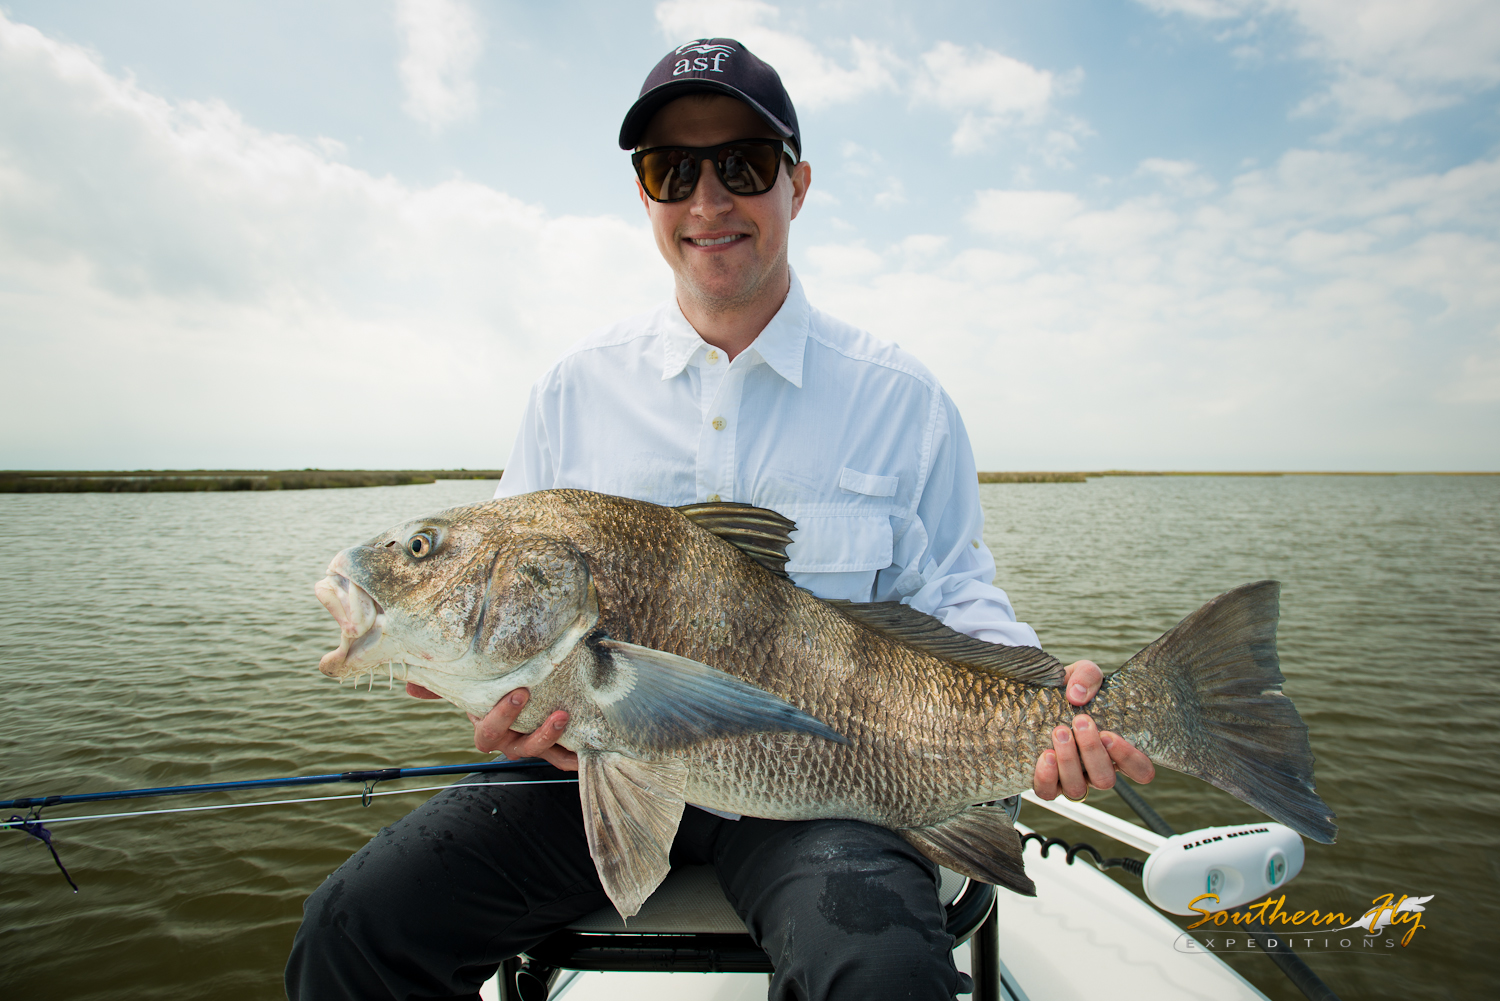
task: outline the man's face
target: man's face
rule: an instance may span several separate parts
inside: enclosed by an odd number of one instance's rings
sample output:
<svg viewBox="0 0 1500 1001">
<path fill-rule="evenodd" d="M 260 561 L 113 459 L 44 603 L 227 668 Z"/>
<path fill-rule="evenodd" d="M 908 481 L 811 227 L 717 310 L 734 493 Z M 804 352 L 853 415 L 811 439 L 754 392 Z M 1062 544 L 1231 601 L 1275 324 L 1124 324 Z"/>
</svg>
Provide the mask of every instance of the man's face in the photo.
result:
<svg viewBox="0 0 1500 1001">
<path fill-rule="evenodd" d="M 775 186 L 763 194 L 748 196 L 729 193 L 710 164 L 700 163 L 700 178 L 692 194 L 682 202 L 654 203 L 640 190 L 659 250 L 676 275 L 679 290 L 701 301 L 724 306 L 751 302 L 762 294 L 784 294 L 789 223 L 799 213 L 810 179 L 810 168 L 804 162 L 789 170 L 783 157 Z M 749 106 L 727 95 L 705 97 L 697 95 L 678 99 L 662 108 L 650 121 L 641 145 L 650 147 L 674 145 L 704 147 L 746 138 L 778 138 Z"/>
</svg>

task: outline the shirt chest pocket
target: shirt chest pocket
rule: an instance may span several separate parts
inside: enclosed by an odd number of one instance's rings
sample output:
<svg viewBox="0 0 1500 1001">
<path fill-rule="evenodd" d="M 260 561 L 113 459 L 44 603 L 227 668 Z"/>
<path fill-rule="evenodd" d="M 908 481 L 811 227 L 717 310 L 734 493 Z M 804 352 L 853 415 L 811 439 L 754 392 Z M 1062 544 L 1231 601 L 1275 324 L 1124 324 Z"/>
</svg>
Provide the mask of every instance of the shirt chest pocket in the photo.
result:
<svg viewBox="0 0 1500 1001">
<path fill-rule="evenodd" d="M 877 571 L 891 565 L 893 556 L 893 534 L 889 517 L 884 515 L 832 514 L 793 516 L 798 528 L 788 549 L 787 571 L 797 573 L 831 573 Z"/>
<path fill-rule="evenodd" d="M 787 571 L 798 573 L 839 573 L 878 571 L 891 565 L 893 557 L 893 535 L 890 519 L 890 500 L 896 493 L 899 477 L 868 474 L 845 467 L 840 472 L 839 489 L 852 503 L 806 505 L 796 512 L 783 512 L 796 521 L 798 530 L 788 551 Z"/>
</svg>

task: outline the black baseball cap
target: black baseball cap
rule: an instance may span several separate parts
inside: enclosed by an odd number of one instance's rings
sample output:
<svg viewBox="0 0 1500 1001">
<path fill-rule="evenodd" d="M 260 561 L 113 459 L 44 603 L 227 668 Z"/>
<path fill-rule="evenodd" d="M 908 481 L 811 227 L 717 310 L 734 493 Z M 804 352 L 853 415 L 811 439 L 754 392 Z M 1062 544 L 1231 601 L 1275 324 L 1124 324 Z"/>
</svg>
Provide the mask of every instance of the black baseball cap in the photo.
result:
<svg viewBox="0 0 1500 1001">
<path fill-rule="evenodd" d="M 631 150 L 638 145 L 652 116 L 669 102 L 692 93 L 722 93 L 743 101 L 756 111 L 780 137 L 789 141 L 801 153 L 800 131 L 792 102 L 774 68 L 757 57 L 738 41 L 730 38 L 707 38 L 688 42 L 669 52 L 648 75 L 637 100 L 625 115 L 619 138 L 620 149 Z"/>
</svg>

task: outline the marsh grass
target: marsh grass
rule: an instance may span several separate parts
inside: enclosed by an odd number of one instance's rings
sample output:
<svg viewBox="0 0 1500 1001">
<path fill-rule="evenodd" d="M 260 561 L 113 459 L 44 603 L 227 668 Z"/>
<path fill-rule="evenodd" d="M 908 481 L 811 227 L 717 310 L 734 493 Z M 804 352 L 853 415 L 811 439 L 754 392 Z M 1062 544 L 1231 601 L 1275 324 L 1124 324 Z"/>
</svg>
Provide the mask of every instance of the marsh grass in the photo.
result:
<svg viewBox="0 0 1500 1001">
<path fill-rule="evenodd" d="M 141 493 L 317 489 L 426 484 L 441 480 L 499 480 L 504 470 L 145 470 L 123 471 L 0 471 L 0 493 Z M 1225 476 L 1242 477 L 1424 475 L 1497 475 L 1490 473 L 1273 472 L 1243 471 L 1152 471 L 1108 470 L 1085 472 L 1029 472 L 993 471 L 977 473 L 979 483 L 1083 483 L 1092 478 L 1115 477 Z"/>
<path fill-rule="evenodd" d="M 1105 470 L 1084 472 L 978 472 L 979 483 L 1081 483 L 1091 479 L 1110 477 L 1270 477 L 1303 476 L 1494 476 L 1500 473 L 1485 471 L 1404 471 L 1400 472 L 1384 471 L 1160 471 Z"/>
<path fill-rule="evenodd" d="M 978 472 L 979 483 L 1081 483 L 1086 481 L 1087 474 L 1080 472 Z"/>
<path fill-rule="evenodd" d="M 0 493 L 140 493 L 317 489 L 426 484 L 441 480 L 477 479 L 499 479 L 503 470 L 302 470 L 147 470 L 123 471 L 0 471 Z"/>
</svg>

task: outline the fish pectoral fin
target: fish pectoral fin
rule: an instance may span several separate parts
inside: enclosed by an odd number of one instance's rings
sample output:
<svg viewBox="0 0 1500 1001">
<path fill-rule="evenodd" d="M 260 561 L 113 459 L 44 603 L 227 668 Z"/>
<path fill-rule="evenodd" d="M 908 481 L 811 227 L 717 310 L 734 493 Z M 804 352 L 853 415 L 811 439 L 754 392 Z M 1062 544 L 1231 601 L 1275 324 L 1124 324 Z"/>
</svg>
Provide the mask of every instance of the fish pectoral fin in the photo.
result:
<svg viewBox="0 0 1500 1001">
<path fill-rule="evenodd" d="M 634 915 L 665 878 L 670 869 L 669 854 L 684 808 L 684 791 L 689 770 L 679 761 L 650 762 L 613 752 L 588 752 L 580 754 L 580 796 L 588 844 L 602 885 L 623 919 Z"/>
<path fill-rule="evenodd" d="M 1035 896 L 1035 884 L 1025 873 L 1021 842 L 1005 809 L 999 806 L 972 806 L 935 825 L 901 829 L 896 831 L 933 861 L 977 881 L 1005 887 L 1024 896 Z"/>
<path fill-rule="evenodd" d="M 584 680 L 592 697 L 608 721 L 634 746 L 663 751 L 685 748 L 703 740 L 754 733 L 802 732 L 843 744 L 849 741 L 820 721 L 773 694 L 702 663 L 665 652 L 610 639 L 591 641 L 595 659 Z"/>
<path fill-rule="evenodd" d="M 952 629 L 936 618 L 900 602 L 879 602 L 861 603 L 825 599 L 825 603 L 866 628 L 914 647 L 924 652 L 950 662 L 1001 676 L 1015 681 L 1043 687 L 1062 687 L 1065 672 L 1063 663 L 1036 647 L 996 644 L 973 638 Z"/>
</svg>

